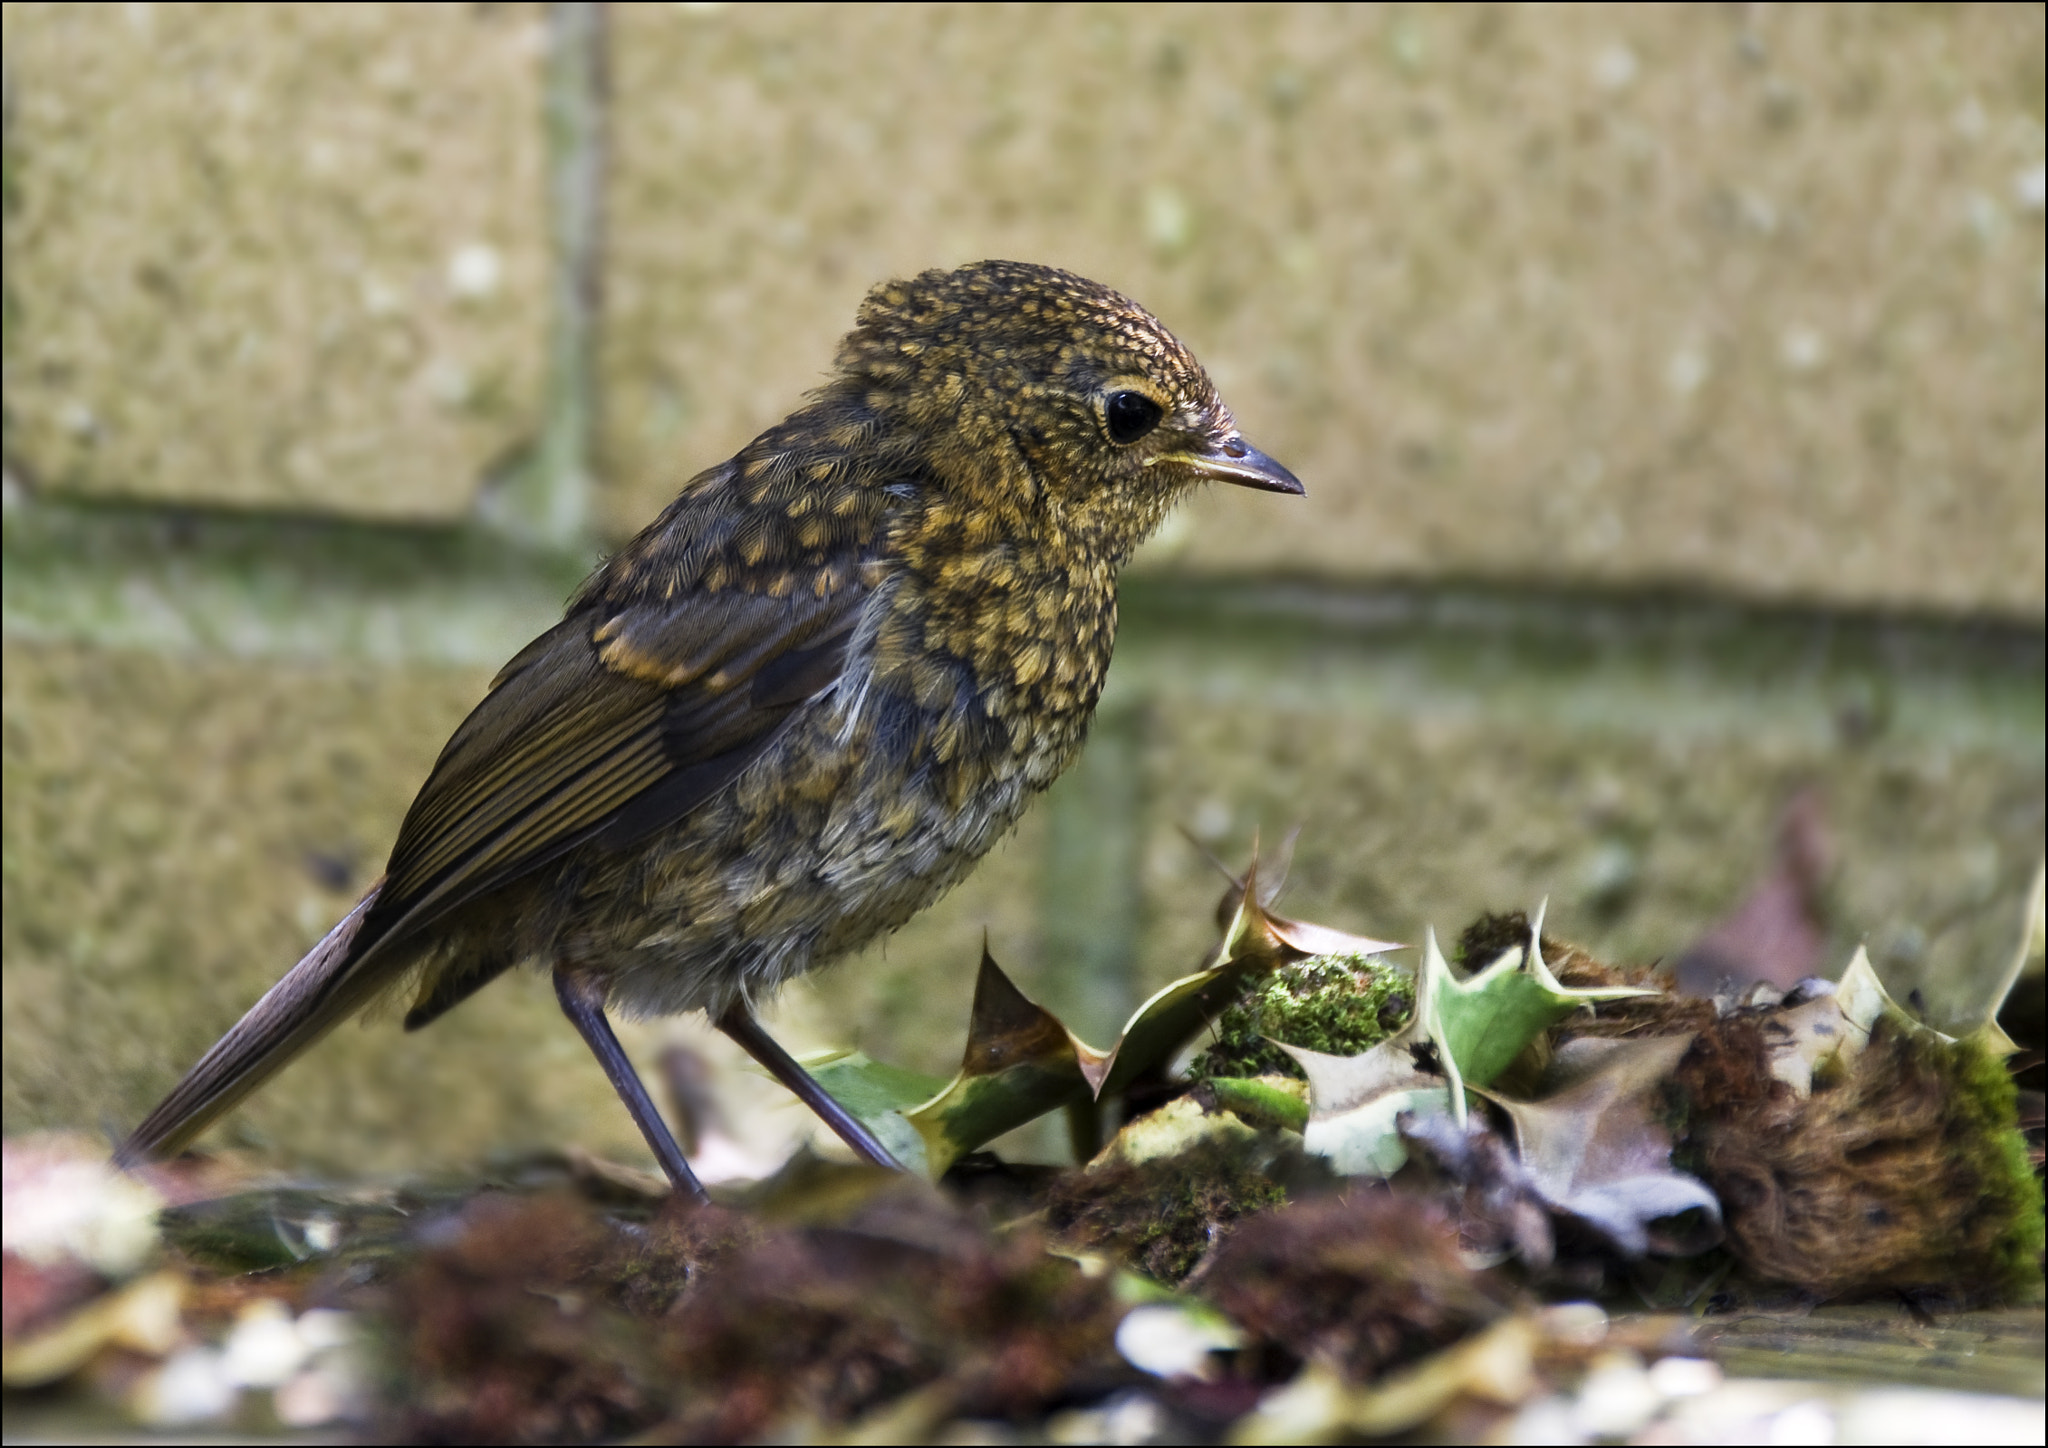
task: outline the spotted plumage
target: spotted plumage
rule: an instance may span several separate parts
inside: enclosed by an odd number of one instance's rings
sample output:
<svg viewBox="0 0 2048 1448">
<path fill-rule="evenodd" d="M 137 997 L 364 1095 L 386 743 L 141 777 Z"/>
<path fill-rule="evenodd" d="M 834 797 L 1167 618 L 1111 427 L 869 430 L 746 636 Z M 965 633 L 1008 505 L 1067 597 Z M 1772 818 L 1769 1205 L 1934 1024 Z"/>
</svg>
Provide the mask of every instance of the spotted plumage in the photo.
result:
<svg viewBox="0 0 2048 1448">
<path fill-rule="evenodd" d="M 634 1013 L 729 1012 L 909 919 L 982 857 L 1080 749 L 1115 643 L 1117 571 L 1181 496 L 1206 479 L 1298 493 L 1292 475 L 1245 445 L 1202 367 L 1150 314 L 1101 285 L 1039 265 L 992 262 L 879 286 L 866 300 L 826 385 L 728 461 L 691 479 L 659 517 L 585 581 L 559 623 L 512 659 L 446 747 L 403 824 L 384 878 L 365 901 L 201 1062 L 123 1149 L 131 1159 L 175 1149 L 326 1029 L 382 994 L 410 990 L 409 1028 L 425 1025 L 507 968 L 533 959 L 602 1004 Z"/>
</svg>

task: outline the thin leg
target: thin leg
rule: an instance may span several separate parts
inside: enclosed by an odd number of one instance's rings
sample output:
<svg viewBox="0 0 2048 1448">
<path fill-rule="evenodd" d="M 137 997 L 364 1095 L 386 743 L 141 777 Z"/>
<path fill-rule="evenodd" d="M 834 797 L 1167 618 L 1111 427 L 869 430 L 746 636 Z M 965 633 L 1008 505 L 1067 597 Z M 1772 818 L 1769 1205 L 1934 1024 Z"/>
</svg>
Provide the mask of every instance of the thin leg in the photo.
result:
<svg viewBox="0 0 2048 1448">
<path fill-rule="evenodd" d="M 736 1003 L 717 1019 L 716 1025 L 803 1102 L 859 1156 L 872 1164 L 893 1170 L 903 1169 L 871 1131 L 811 1078 L 803 1068 L 766 1033 L 744 1002 Z"/>
<path fill-rule="evenodd" d="M 610 1026 L 604 1011 L 605 992 L 600 980 L 557 970 L 553 977 L 560 1006 L 590 1048 L 674 1187 L 704 1204 L 710 1200 L 655 1107 Z"/>
</svg>

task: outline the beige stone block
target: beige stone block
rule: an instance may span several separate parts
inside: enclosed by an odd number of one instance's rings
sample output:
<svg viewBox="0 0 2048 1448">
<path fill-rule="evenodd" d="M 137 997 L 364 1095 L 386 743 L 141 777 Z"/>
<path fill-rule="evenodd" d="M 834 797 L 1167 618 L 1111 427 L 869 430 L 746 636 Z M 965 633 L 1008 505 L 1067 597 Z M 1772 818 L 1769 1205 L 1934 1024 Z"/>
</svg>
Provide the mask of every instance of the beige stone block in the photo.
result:
<svg viewBox="0 0 2048 1448">
<path fill-rule="evenodd" d="M 124 1129 L 328 927 L 377 873 L 413 790 L 489 675 L 264 664 L 9 642 L 5 651 L 5 1115 L 9 1132 L 40 1125 Z M 539 1035 L 495 1002 L 441 1041 L 401 1035 L 394 1020 L 364 1031 L 345 1025 L 230 1122 L 230 1139 L 287 1144 L 314 1157 L 359 1148 L 367 1165 L 404 1160 L 406 1136 L 458 1154 L 487 1145 L 470 1135 L 483 1094 L 506 1091 L 545 1124 L 557 1093 L 487 1079 L 464 1091 L 437 1074 L 463 1038 L 495 1014 L 501 1041 L 526 1055 Z"/>
<path fill-rule="evenodd" d="M 538 14 L 533 6 L 7 4 L 4 22 L 8 95 L 5 386 L 9 463 L 52 492 L 414 520 L 455 518 L 468 508 L 486 466 L 533 428 L 545 325 Z"/>
<path fill-rule="evenodd" d="M 618 7 L 606 382 L 612 526 L 637 527 L 695 470 L 724 458 L 819 379 L 864 290 L 879 278 L 996 255 L 1042 260 L 1098 276 L 1158 311 L 1211 366 L 1249 436 L 1301 473 L 1310 499 L 1204 496 L 1149 554 L 1151 565 L 1211 574 L 1275 571 L 1350 579 L 1474 577 L 1593 588 L 1674 585 L 1833 605 L 1979 610 L 2040 619 L 2044 599 L 2042 13 L 2038 6 Z"/>
</svg>

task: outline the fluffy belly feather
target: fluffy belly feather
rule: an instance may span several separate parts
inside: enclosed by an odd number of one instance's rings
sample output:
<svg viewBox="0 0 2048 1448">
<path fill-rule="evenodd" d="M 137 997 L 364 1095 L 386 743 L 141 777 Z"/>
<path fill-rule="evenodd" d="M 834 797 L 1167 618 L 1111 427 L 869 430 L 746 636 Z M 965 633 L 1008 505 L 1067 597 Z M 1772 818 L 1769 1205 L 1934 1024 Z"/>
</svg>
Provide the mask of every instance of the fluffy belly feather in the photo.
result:
<svg viewBox="0 0 2048 1448">
<path fill-rule="evenodd" d="M 1081 729 L 1050 731 L 1019 752 L 968 751 L 941 758 L 945 721 L 939 711 L 902 709 L 883 691 L 872 691 L 849 748 L 824 746 L 845 722 L 826 700 L 795 718 L 786 735 L 728 789 L 656 844 L 586 869 L 573 912 L 589 924 L 572 946 L 578 963 L 611 976 L 613 1004 L 631 1014 L 664 1014 L 699 1008 L 718 1013 L 739 996 L 758 1000 L 785 982 L 894 930 L 949 889 L 1012 828 L 1032 798 L 1079 747 Z"/>
</svg>

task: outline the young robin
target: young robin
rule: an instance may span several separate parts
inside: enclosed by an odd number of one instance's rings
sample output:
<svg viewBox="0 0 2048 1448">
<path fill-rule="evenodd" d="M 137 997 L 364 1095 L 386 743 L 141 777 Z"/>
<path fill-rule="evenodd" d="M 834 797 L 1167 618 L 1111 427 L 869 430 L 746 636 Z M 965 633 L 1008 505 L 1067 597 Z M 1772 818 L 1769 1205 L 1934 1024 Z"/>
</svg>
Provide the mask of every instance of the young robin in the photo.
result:
<svg viewBox="0 0 2048 1448">
<path fill-rule="evenodd" d="M 516 963 L 550 967 L 560 999 L 678 1188 L 703 1193 L 608 1026 L 608 1007 L 644 1015 L 704 1010 L 869 1160 L 890 1163 L 880 1144 L 761 1030 L 750 1006 L 782 983 L 898 927 L 966 874 L 1080 749 L 1114 646 L 1117 572 L 1177 501 L 1208 480 L 1300 495 L 1294 475 L 1246 443 L 1198 361 L 1148 312 L 1102 285 L 1045 266 L 993 261 L 878 286 L 865 300 L 828 383 L 728 461 L 692 478 L 659 517 L 579 587 L 560 622 L 513 658 L 449 742 L 405 818 L 382 880 L 207 1053 L 119 1150 L 124 1163 L 173 1153 L 324 1033 L 389 990 L 413 991 L 406 1029 L 423 1027 Z"/>
</svg>

